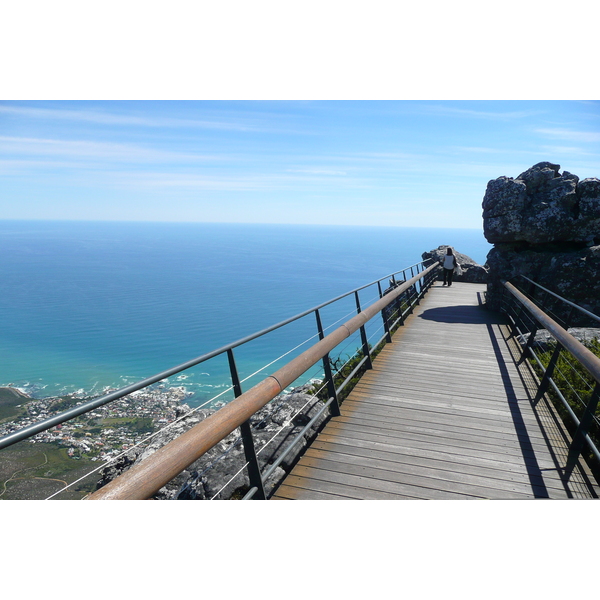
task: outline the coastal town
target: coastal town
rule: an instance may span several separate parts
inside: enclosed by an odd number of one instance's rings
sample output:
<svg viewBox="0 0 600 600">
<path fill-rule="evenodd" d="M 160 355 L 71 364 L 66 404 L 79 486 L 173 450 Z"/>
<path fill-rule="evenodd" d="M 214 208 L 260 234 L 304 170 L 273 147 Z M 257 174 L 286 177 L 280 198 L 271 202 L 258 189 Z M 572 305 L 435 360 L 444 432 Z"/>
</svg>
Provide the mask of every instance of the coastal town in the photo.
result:
<svg viewBox="0 0 600 600">
<path fill-rule="evenodd" d="M 189 406 L 183 403 L 189 394 L 184 387 L 171 387 L 160 385 L 134 392 L 125 397 L 103 406 L 81 416 L 40 433 L 30 438 L 28 442 L 32 444 L 54 443 L 67 448 L 67 455 L 75 460 L 84 457 L 94 461 L 108 461 L 114 456 L 136 445 L 153 432 L 166 426 L 190 410 Z M 0 437 L 51 417 L 63 411 L 68 407 L 83 403 L 87 399 L 79 399 L 74 394 L 70 397 L 34 399 L 27 399 L 18 407 L 21 411 L 21 415 L 10 422 L 0 423 Z"/>
</svg>

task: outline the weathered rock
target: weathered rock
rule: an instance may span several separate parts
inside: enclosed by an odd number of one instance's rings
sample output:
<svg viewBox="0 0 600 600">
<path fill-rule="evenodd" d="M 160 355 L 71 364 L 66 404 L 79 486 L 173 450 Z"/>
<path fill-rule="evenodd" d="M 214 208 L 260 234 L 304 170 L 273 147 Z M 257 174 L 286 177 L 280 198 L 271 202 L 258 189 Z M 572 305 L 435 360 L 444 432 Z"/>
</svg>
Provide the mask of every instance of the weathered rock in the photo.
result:
<svg viewBox="0 0 600 600">
<path fill-rule="evenodd" d="M 514 179 L 503 176 L 489 182 L 483 201 L 484 234 L 489 243 L 527 242 L 533 244 L 568 241 L 591 245 L 600 243 L 600 180 L 593 178 L 580 181 L 577 176 L 567 172 L 559 173 L 560 166 L 546 161 L 535 165 Z"/>
<path fill-rule="evenodd" d="M 497 245 L 488 254 L 487 261 L 490 271 L 490 279 L 488 283 L 487 298 L 488 307 L 494 310 L 500 310 L 503 288 L 502 281 L 509 281 L 521 288 L 529 288 L 529 284 L 519 276 L 524 275 L 540 285 L 591 312 L 600 315 L 600 246 L 577 250 L 561 251 L 559 246 L 547 247 L 520 247 L 516 245 Z M 568 305 L 554 302 L 550 296 L 548 303 L 555 308 L 557 316 L 564 319 L 569 311 Z M 572 323 L 588 324 L 588 320 L 575 315 L 578 319 Z"/>
<path fill-rule="evenodd" d="M 455 274 L 452 280 L 471 283 L 486 283 L 488 279 L 488 271 L 487 266 L 480 265 L 468 256 L 456 251 L 452 248 L 454 254 L 462 270 L 462 275 Z M 449 246 L 441 244 L 438 248 L 422 254 L 423 261 L 430 259 L 436 262 L 442 262 Z M 440 272 L 440 280 L 442 276 Z"/>
<path fill-rule="evenodd" d="M 596 314 L 600 314 L 600 179 L 591 178 L 580 181 L 577 176 L 567 172 L 559 173 L 560 165 L 544 162 L 535 165 L 516 178 L 500 177 L 489 182 L 482 205 L 485 238 L 495 246 L 488 254 L 486 263 L 489 270 L 487 302 L 489 309 L 500 310 L 503 290 L 502 281 L 510 281 L 522 287 L 528 283 L 519 276 L 524 275 L 546 288 Z M 557 317 L 565 319 L 570 309 L 566 304 L 550 300 Z M 592 325 L 588 319 L 577 315 L 573 324 Z"/>
<path fill-rule="evenodd" d="M 236 492 L 246 490 L 249 486 L 249 479 L 245 467 L 245 452 L 237 429 L 157 492 L 153 499 L 230 499 Z M 297 435 L 317 412 L 323 403 L 310 393 L 312 386 L 308 385 L 294 389 L 291 393 L 278 396 L 254 415 L 250 420 L 255 448 L 262 471 L 285 451 L 290 440 Z M 135 464 L 139 463 L 160 448 L 212 414 L 215 410 L 200 410 L 190 414 L 157 435 L 146 448 L 129 451 L 118 463 L 107 466 L 101 473 L 101 480 L 96 487 L 101 487 Z M 310 428 L 264 484 L 266 492 L 270 493 L 286 474 L 302 451 L 316 435 L 327 417 L 326 411 Z"/>
<path fill-rule="evenodd" d="M 600 328 L 578 328 L 572 327 L 567 330 L 569 334 L 584 344 L 593 340 L 600 340 Z M 533 344 L 535 348 L 542 352 L 547 351 L 555 341 L 552 335 L 547 330 L 543 329 L 537 331 L 535 335 Z M 516 339 L 521 346 L 524 346 L 528 343 L 529 337 L 528 335 L 519 335 Z"/>
</svg>

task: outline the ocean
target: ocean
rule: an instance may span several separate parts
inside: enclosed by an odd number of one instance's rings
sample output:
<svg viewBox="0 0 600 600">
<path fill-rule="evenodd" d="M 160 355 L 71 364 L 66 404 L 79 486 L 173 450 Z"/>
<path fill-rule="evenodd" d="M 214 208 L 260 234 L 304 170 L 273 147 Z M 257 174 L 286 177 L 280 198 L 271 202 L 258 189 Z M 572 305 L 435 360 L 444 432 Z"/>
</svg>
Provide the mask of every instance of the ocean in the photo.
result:
<svg viewBox="0 0 600 600">
<path fill-rule="evenodd" d="M 36 398 L 71 393 L 83 396 L 96 396 L 153 375 L 249 335 L 370 282 L 421 261 L 421 253 L 446 243 L 483 265 L 490 247 L 479 230 L 418 228 L 190 223 L 35 221 L 0 221 L 0 386 L 15 386 Z M 238 368 L 246 390 L 314 342 L 315 321 L 312 315 L 234 351 Z M 192 406 L 220 396 L 226 402 L 231 396 L 226 356 L 221 356 L 171 378 L 162 385 L 186 387 Z M 324 326 L 329 327 L 356 314 L 353 297 L 323 311 Z M 365 305 L 378 298 L 376 286 L 360 294 Z M 252 374 L 282 355 L 286 356 L 250 378 Z M 320 378 L 320 365 L 305 377 Z"/>
</svg>

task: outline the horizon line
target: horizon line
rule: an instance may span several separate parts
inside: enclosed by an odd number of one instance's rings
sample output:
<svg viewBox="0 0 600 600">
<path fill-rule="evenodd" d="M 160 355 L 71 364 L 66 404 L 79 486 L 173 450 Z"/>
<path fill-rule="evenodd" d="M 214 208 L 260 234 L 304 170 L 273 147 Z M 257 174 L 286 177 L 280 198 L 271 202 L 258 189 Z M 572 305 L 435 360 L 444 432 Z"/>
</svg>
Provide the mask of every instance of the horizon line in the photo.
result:
<svg viewBox="0 0 600 600">
<path fill-rule="evenodd" d="M 146 223 L 151 224 L 183 224 L 188 225 L 203 224 L 226 225 L 249 225 L 272 226 L 295 226 L 318 227 L 341 227 L 378 228 L 383 229 L 387 228 L 422 229 L 450 229 L 476 231 L 483 231 L 483 225 L 479 228 L 471 227 L 431 226 L 427 227 L 423 226 L 401 225 L 374 225 L 352 224 L 320 223 L 267 222 L 259 222 L 215 221 L 180 221 L 148 220 L 122 219 L 83 219 L 55 218 L 51 219 L 45 218 L 0 218 L 0 222 L 43 222 L 66 223 L 123 223 L 142 224 Z"/>
</svg>

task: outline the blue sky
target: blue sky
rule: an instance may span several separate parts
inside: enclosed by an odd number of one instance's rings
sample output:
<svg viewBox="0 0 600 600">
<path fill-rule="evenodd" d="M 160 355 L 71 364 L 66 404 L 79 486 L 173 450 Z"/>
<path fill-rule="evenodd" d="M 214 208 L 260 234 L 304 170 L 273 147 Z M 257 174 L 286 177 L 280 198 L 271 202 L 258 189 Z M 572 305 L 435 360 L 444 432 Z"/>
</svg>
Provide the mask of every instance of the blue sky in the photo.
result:
<svg viewBox="0 0 600 600">
<path fill-rule="evenodd" d="M 488 181 L 502 175 L 515 177 L 538 161 L 550 161 L 581 177 L 600 177 L 600 101 L 440 101 L 16 101 L 0 101 L 0 219 L 54 219 L 301 223 L 481 228 L 481 203 Z"/>
</svg>

